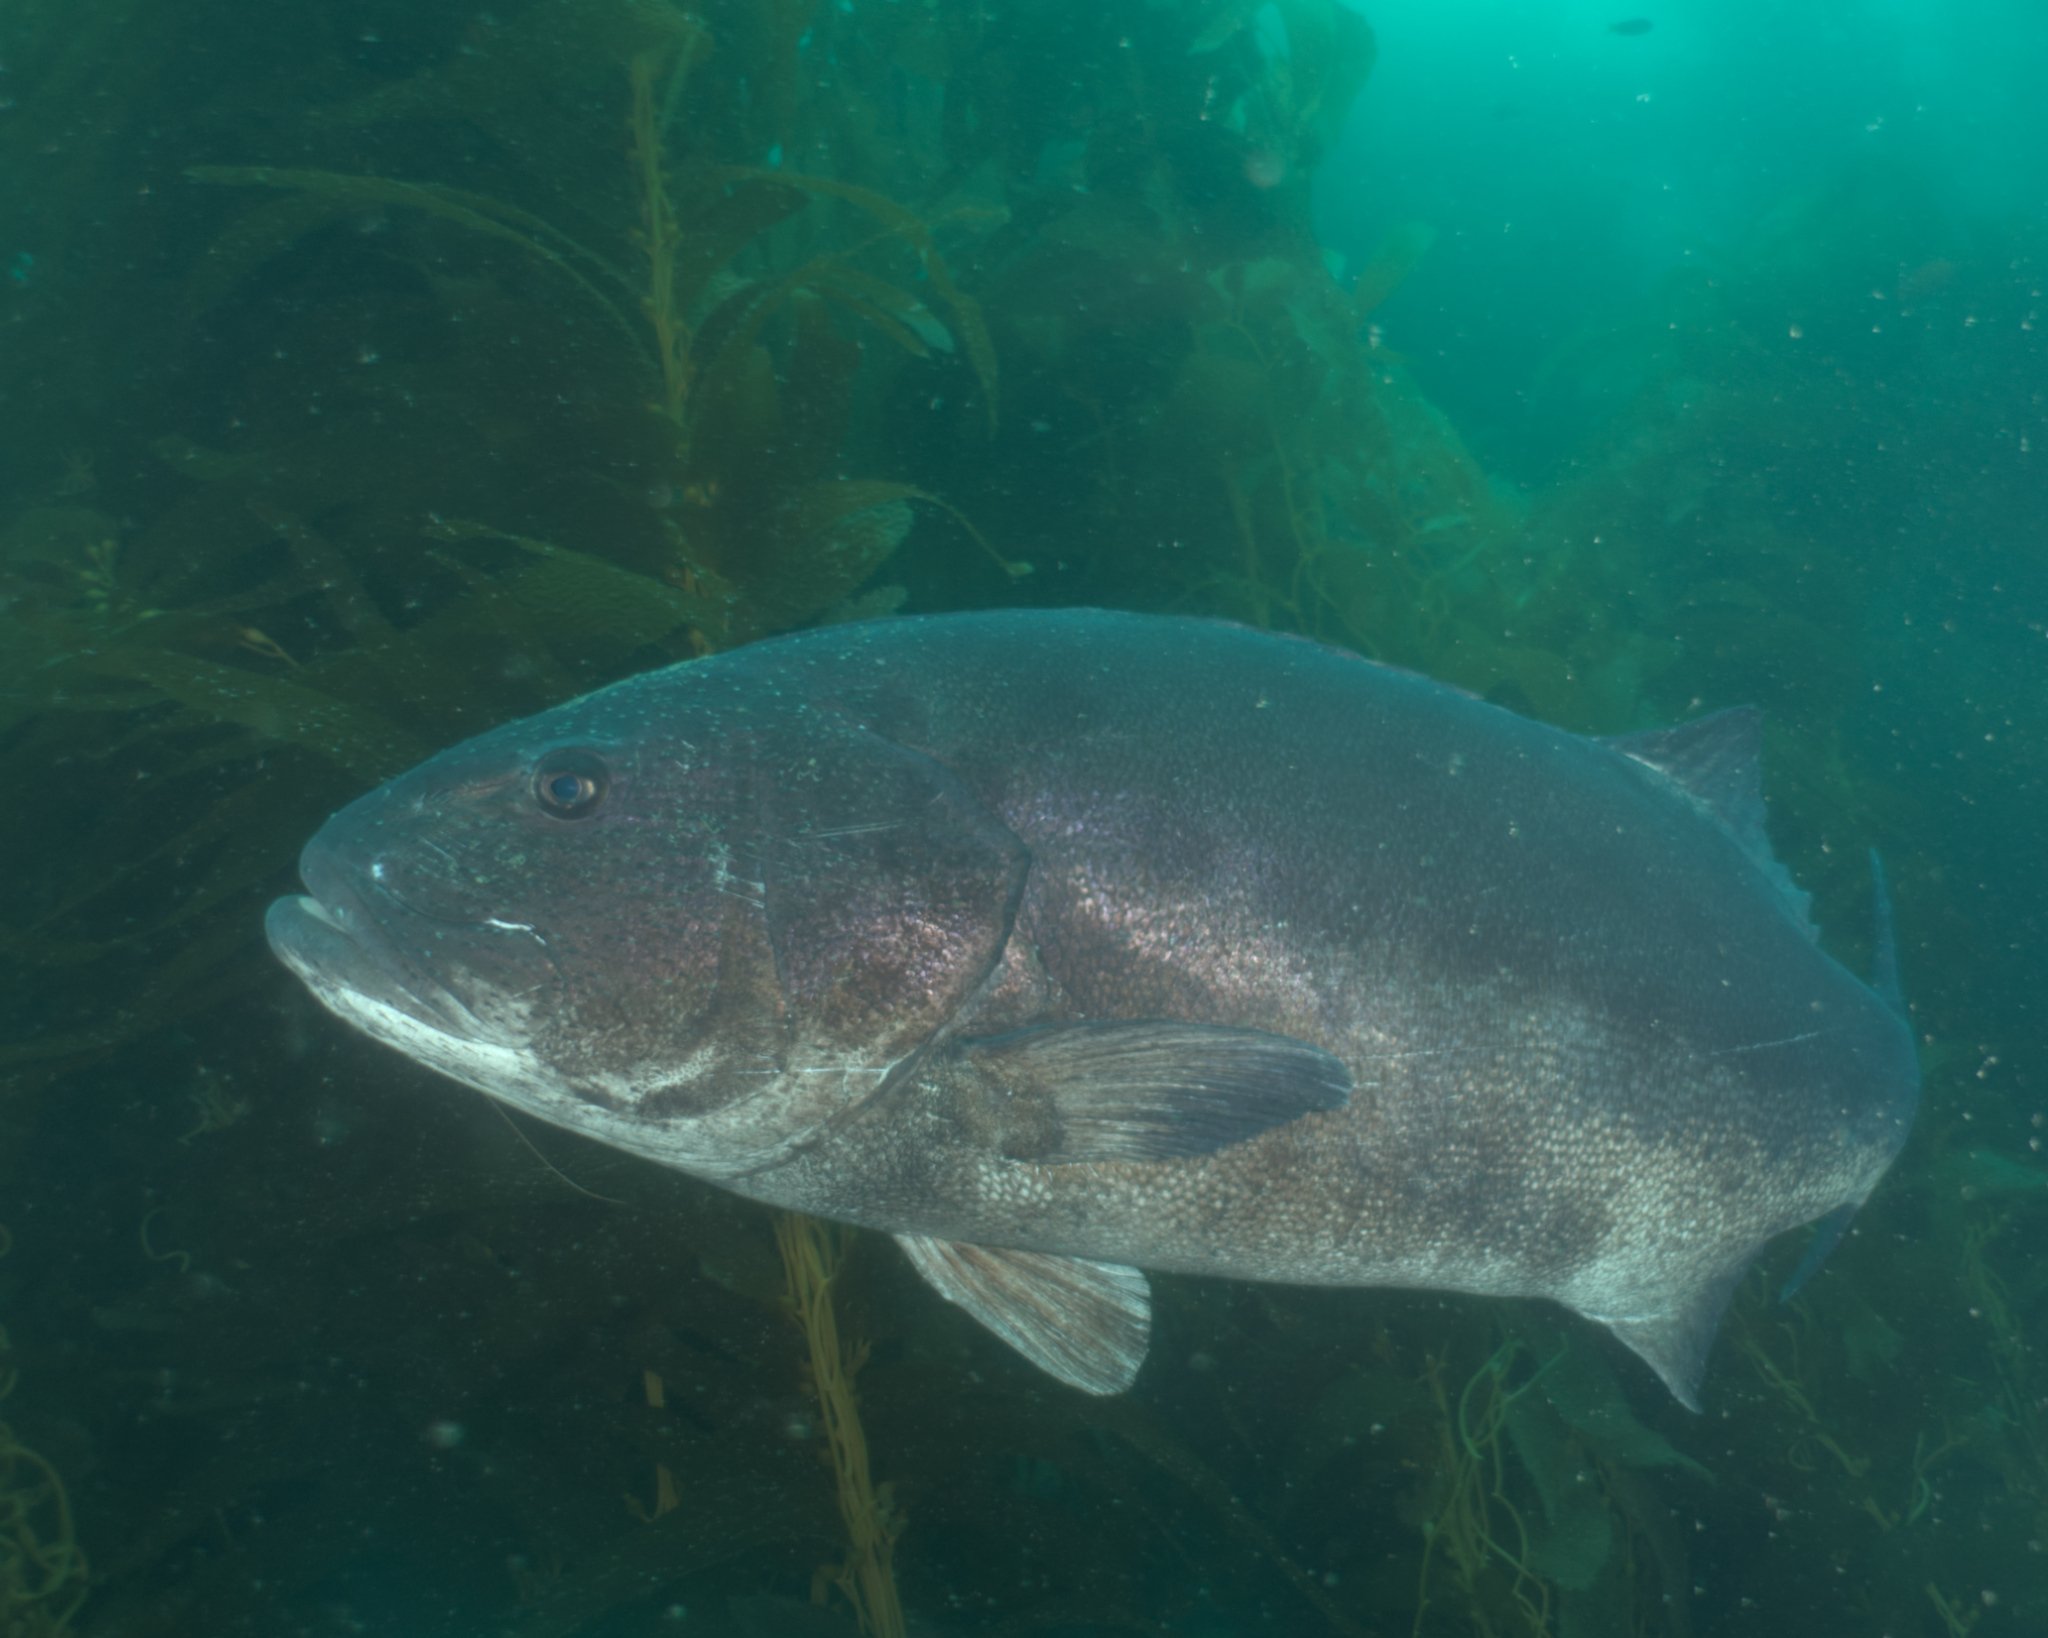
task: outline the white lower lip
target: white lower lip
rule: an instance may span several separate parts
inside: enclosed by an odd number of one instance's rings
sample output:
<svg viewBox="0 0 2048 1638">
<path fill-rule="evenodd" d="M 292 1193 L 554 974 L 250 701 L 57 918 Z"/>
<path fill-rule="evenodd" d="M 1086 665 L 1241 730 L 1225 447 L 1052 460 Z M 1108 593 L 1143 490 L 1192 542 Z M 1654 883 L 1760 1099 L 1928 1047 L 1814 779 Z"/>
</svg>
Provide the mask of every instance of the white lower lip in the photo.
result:
<svg viewBox="0 0 2048 1638">
<path fill-rule="evenodd" d="M 373 940 L 367 942 L 356 932 L 363 919 L 344 907 L 331 907 L 311 895 L 299 894 L 288 900 L 291 910 L 305 921 L 320 923 L 334 932 L 348 953 L 344 960 L 340 948 L 308 949 L 287 930 L 287 937 L 277 945 L 278 953 L 326 1005 L 380 1038 L 389 1038 L 390 1030 L 377 1028 L 371 1020 L 386 1013 L 395 1017 L 416 1015 L 415 1027 L 461 1040 L 466 1009 L 444 990 L 440 1002 L 428 1001 L 376 952 Z M 381 998 L 350 983 L 349 969 L 359 967 L 383 981 L 374 987 L 389 992 Z"/>
</svg>

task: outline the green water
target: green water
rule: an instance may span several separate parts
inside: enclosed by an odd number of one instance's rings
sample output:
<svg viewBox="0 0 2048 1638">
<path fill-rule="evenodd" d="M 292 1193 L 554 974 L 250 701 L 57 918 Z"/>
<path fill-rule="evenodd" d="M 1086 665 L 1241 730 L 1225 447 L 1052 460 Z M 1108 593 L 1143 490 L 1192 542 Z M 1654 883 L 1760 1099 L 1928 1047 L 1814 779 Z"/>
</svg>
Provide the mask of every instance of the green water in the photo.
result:
<svg viewBox="0 0 2048 1638">
<path fill-rule="evenodd" d="M 1161 1278 L 1154 1351 L 1132 1394 L 1098 1402 L 1054 1385 L 933 1296 L 882 1240 L 856 1240 L 835 1293 L 912 1634 L 2026 1635 L 2048 1627 L 2048 1093 L 2042 1005 L 2048 925 L 2048 119 L 2037 107 L 2048 29 L 2030 5 L 1868 0 L 1824 9 L 1161 0 L 506 0 L 502 3 L 14 0 L 0 15 L 0 1218 L 0 1634 L 847 1635 L 846 1536 L 767 1213 L 495 1109 L 341 1029 L 270 960 L 259 925 L 306 835 L 347 799 L 456 739 L 637 670 L 825 619 L 1009 605 L 1098 604 L 1225 616 L 1342 643 L 1583 733 L 1632 730 L 1743 702 L 1765 707 L 1772 834 L 1837 954 L 1867 965 L 1870 847 L 1891 874 L 1927 1092 L 1914 1141 L 1819 1278 L 1782 1305 L 1795 1235 L 1738 1296 L 1693 1417 L 1602 1336 L 1552 1310 L 1414 1293 L 1292 1291 Z"/>
</svg>

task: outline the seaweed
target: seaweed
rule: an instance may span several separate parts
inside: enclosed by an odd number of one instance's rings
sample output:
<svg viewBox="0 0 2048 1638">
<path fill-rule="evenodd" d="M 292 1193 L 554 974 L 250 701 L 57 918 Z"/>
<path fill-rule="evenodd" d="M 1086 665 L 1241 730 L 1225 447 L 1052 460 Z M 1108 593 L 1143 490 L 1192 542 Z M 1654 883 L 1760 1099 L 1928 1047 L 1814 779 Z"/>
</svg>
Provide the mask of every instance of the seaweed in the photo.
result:
<svg viewBox="0 0 2048 1638">
<path fill-rule="evenodd" d="M 840 1566 L 821 1568 L 814 1578 L 813 1601 L 822 1602 L 825 1585 L 836 1586 L 854 1610 L 861 1632 L 875 1638 L 902 1638 L 906 1626 L 893 1572 L 893 1552 L 904 1521 L 893 1510 L 888 1486 L 873 1484 L 854 1382 L 867 1358 L 867 1344 L 842 1340 L 832 1289 L 851 1231 L 788 1212 L 776 1219 L 776 1238 L 784 1262 L 790 1310 L 806 1336 L 809 1387 L 818 1407 L 848 1541 L 848 1556 Z"/>
<path fill-rule="evenodd" d="M 562 27 L 579 31 L 569 74 L 612 89 L 625 131 L 608 162 L 637 202 L 637 219 L 606 225 L 623 257 L 557 224 L 542 210 L 469 187 L 304 166 L 193 165 L 193 181 L 283 194 L 237 214 L 194 262 L 182 296 L 187 325 L 202 332 L 312 246 L 369 218 L 417 217 L 416 268 L 461 330 L 464 364 L 362 353 L 366 396 L 297 437 L 208 448 L 186 433 L 156 438 L 151 453 L 185 490 L 139 534 L 78 503 L 29 509 L 12 524 L 8 557 L 21 588 L 5 617 L 22 632 L 0 677 L 0 707 L 28 737 L 76 737 L 83 722 L 146 724 L 155 787 L 144 844 L 7 919 L 0 945 L 26 961 L 66 931 L 70 959 L 115 969 L 148 951 L 149 976 L 121 1018 L 46 1019 L 36 1038 L 0 1047 L 0 1062 L 59 1065 L 217 1002 L 230 979 L 218 963 L 166 953 L 232 944 L 223 917 L 252 928 L 251 900 L 345 785 L 296 778 L 281 753 L 315 757 L 357 782 L 374 783 L 469 728 L 557 699 L 649 661 L 682 658 L 811 620 L 840 605 L 898 551 L 922 505 L 984 549 L 1005 581 L 1024 573 L 949 503 L 917 484 L 844 475 L 845 449 L 870 355 L 833 314 L 916 363 L 958 354 L 989 427 L 997 420 L 996 360 L 978 303 L 953 278 L 940 239 L 984 229 L 991 213 L 959 204 L 926 216 L 852 180 L 725 162 L 676 118 L 721 34 L 669 6 L 571 1 L 534 7 L 493 51 L 341 108 L 331 118 L 351 130 L 460 110 L 500 136 Z M 430 402 L 473 405 L 493 396 L 507 361 L 493 338 L 538 324 L 555 339 L 526 341 L 526 364 L 560 361 L 595 471 L 558 448 L 541 481 L 568 494 L 509 496 L 496 483 L 452 482 L 422 468 L 400 427 Z M 165 859 L 213 861 L 202 884 L 108 940 L 88 932 L 97 909 L 162 876 Z M 583 129 L 542 165 L 513 171 L 559 207 L 564 174 L 597 170 L 602 148 Z M 490 247 L 469 278 L 449 284 L 434 229 Z M 133 738 L 106 743 L 110 762 L 141 751 Z M 258 848 L 247 826 L 260 811 L 272 840 Z M 506 526 L 535 515 L 561 533 Z"/>
<path fill-rule="evenodd" d="M 19 1441 L 11 1428 L 0 1420 L 0 1633 L 9 1638 L 54 1638 L 68 1630 L 90 1592 L 90 1571 L 75 1532 L 70 1501 L 61 1477 L 46 1458 Z M 0 1402 L 4 1402 L 18 1383 L 5 1327 L 0 1327 Z M 0 1224 L 0 1258 L 12 1250 L 12 1235 Z"/>
<path fill-rule="evenodd" d="M 727 585 L 725 616 L 704 635 L 717 647 L 801 622 L 843 598 L 892 553 L 909 526 L 901 502 L 935 500 L 916 486 L 828 475 L 838 460 L 861 350 L 825 321 L 826 307 L 846 312 L 915 360 L 959 349 L 972 369 L 989 428 L 997 421 L 996 358 L 979 305 L 955 283 L 937 241 L 945 228 L 991 215 L 962 206 L 929 221 L 878 192 L 840 179 L 716 163 L 700 155 L 672 165 L 667 134 L 693 74 L 713 49 L 712 35 L 695 19 L 672 13 L 672 38 L 634 53 L 627 65 L 629 162 L 639 200 L 639 274 L 521 206 L 445 184 L 295 168 L 202 166 L 187 173 L 195 182 L 285 188 L 296 197 L 245 216 L 213 245 L 191 302 L 202 311 L 312 234 L 367 210 L 408 209 L 506 246 L 553 274 L 630 349 L 667 437 L 649 481 L 683 498 L 664 518 L 660 571 L 685 582 L 712 573 Z M 762 254 L 762 241 L 801 246 L 796 218 L 820 200 L 867 224 L 826 247 Z M 948 324 L 907 288 L 860 265 L 890 244 L 909 250 Z M 765 334 L 779 323 L 787 334 L 771 353 Z M 988 549 L 1006 575 L 1025 570 Z"/>
</svg>

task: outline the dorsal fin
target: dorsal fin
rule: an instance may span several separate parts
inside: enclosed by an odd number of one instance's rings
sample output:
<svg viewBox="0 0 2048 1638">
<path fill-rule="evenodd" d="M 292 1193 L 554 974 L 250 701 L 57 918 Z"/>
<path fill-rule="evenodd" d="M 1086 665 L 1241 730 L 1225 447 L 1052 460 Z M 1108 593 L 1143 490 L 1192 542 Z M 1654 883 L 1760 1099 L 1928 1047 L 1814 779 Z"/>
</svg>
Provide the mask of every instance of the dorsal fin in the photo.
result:
<svg viewBox="0 0 2048 1638">
<path fill-rule="evenodd" d="M 1766 830 L 1761 773 L 1761 712 L 1754 707 L 1735 707 L 1668 728 L 1607 737 L 1603 743 L 1666 776 L 1726 829 L 1773 885 L 1789 913 L 1810 939 L 1817 936 L 1809 915 L 1810 896 L 1799 888 L 1771 850 Z"/>
</svg>

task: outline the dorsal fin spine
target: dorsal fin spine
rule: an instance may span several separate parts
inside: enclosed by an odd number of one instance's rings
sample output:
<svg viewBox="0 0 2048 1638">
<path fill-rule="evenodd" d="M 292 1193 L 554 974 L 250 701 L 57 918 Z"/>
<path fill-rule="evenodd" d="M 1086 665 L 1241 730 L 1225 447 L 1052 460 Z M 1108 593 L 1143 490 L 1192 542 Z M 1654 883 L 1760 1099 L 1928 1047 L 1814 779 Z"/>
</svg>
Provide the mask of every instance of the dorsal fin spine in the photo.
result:
<svg viewBox="0 0 2048 1638">
<path fill-rule="evenodd" d="M 1712 816 L 1762 871 L 1790 915 L 1810 939 L 1818 936 L 1809 915 L 1810 899 L 1772 852 L 1766 829 L 1761 774 L 1761 712 L 1754 707 L 1734 707 L 1672 727 L 1607 737 L 1601 743 L 1664 776 L 1705 812 Z"/>
</svg>

